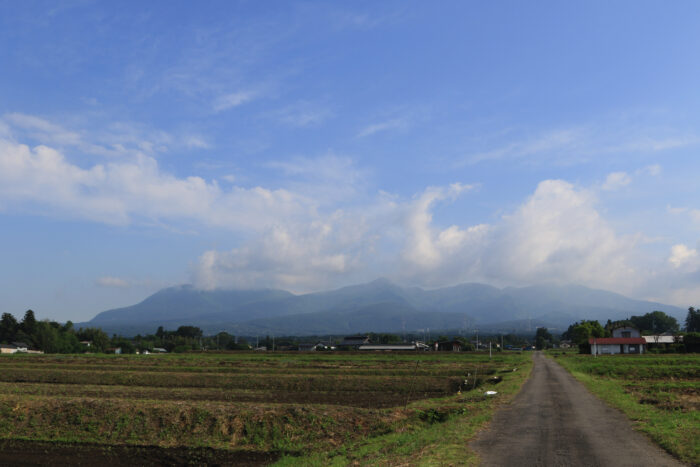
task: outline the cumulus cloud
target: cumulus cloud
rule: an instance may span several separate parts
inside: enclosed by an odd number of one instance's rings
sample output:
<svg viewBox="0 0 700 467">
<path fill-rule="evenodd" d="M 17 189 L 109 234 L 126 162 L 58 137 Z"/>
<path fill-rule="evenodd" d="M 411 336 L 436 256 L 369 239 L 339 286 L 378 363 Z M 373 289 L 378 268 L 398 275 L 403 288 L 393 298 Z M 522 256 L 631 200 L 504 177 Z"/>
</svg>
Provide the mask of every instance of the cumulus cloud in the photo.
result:
<svg viewBox="0 0 700 467">
<path fill-rule="evenodd" d="M 606 288 L 614 284 L 629 290 L 635 278 L 635 271 L 630 263 L 636 239 L 618 236 L 596 209 L 594 195 L 588 191 L 575 188 L 572 184 L 559 180 L 548 180 L 540 183 L 532 196 L 513 213 L 505 216 L 489 249 L 488 267 L 491 278 L 504 274 L 516 282 L 571 282 Z"/>
<path fill-rule="evenodd" d="M 190 221 L 209 226 L 236 230 L 245 229 L 258 231 L 289 217 L 303 216 L 315 210 L 315 201 L 283 189 L 272 190 L 260 187 L 244 188 L 234 186 L 224 190 L 215 181 L 209 182 L 197 176 L 179 178 L 162 171 L 153 157 L 140 155 L 129 160 L 82 168 L 68 161 L 62 153 L 52 148 L 41 145 L 33 148 L 0 138 L 0 198 L 19 204 L 34 203 L 39 206 L 49 206 L 72 216 L 113 224 L 127 225 L 137 219 L 164 221 L 171 220 Z"/>
<path fill-rule="evenodd" d="M 698 267 L 700 264 L 698 260 L 698 249 L 692 249 L 683 244 L 677 244 L 671 247 L 671 254 L 668 260 L 676 269 L 688 266 Z"/>
<path fill-rule="evenodd" d="M 460 194 L 473 188 L 473 186 L 456 183 L 447 188 L 435 187 L 429 188 L 408 207 L 406 218 L 406 230 L 407 234 L 406 243 L 402 256 L 405 261 L 423 268 L 430 268 L 438 266 L 443 261 L 443 255 L 453 251 L 466 240 L 468 233 L 456 226 L 452 226 L 442 231 L 436 231 L 432 224 L 432 218 L 431 207 L 438 201 L 456 197 Z"/>
<path fill-rule="evenodd" d="M 240 187 L 234 177 L 221 177 L 229 182 L 224 185 L 198 177 L 178 177 L 163 170 L 156 159 L 144 153 L 84 167 L 70 161 L 63 151 L 46 145 L 30 146 L 14 141 L 11 129 L 0 134 L 0 201 L 5 209 L 24 209 L 120 225 L 142 222 L 178 227 L 216 227 L 236 234 L 232 249 L 208 249 L 192 267 L 193 281 L 202 288 L 233 287 L 281 287 L 297 291 L 315 290 L 386 276 L 402 282 L 425 286 L 441 286 L 470 281 L 483 281 L 501 285 L 522 285 L 543 282 L 577 283 L 645 297 L 651 283 L 664 283 L 665 290 L 648 292 L 660 297 L 692 291 L 700 265 L 698 250 L 680 244 L 672 246 L 670 256 L 663 255 L 656 263 L 641 264 L 638 237 L 618 234 L 600 213 L 596 194 L 603 186 L 579 187 L 562 180 L 543 180 L 521 204 L 492 223 L 465 223 L 457 210 L 448 224 L 434 218 L 433 213 L 440 203 L 458 203 L 460 209 L 470 210 L 464 195 L 473 192 L 476 185 L 457 184 L 427 188 L 410 199 L 387 193 L 368 194 L 363 185 L 367 175 L 348 158 L 332 155 L 312 159 L 300 158 L 270 163 L 269 167 L 284 175 L 276 187 Z M 130 282 L 107 276 L 96 280 L 100 286 L 122 287 Z M 608 175 L 609 184 L 623 187 L 629 175 L 620 173 Z M 684 207 L 679 213 L 693 213 Z"/>
</svg>

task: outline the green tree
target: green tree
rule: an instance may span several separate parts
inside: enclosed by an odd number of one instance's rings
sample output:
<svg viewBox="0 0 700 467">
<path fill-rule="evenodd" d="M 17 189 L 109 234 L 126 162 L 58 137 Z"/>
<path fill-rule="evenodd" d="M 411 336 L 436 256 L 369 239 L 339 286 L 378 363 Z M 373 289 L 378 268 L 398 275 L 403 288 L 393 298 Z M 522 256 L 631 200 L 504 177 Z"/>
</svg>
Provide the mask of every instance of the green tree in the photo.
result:
<svg viewBox="0 0 700 467">
<path fill-rule="evenodd" d="M 194 339 L 202 337 L 202 331 L 200 328 L 193 326 L 180 326 L 175 333 L 177 336 Z"/>
<path fill-rule="evenodd" d="M 675 333 L 679 331 L 679 324 L 675 318 L 661 311 L 654 311 L 640 316 L 632 316 L 629 320 L 632 324 L 642 332 L 646 333 L 657 334 L 668 332 Z"/>
<path fill-rule="evenodd" d="M 685 328 L 686 332 L 700 332 L 700 310 L 697 310 L 693 307 L 689 307 L 687 315 L 685 321 Z"/>
<path fill-rule="evenodd" d="M 26 311 L 22 321 L 20 325 L 20 329 L 30 336 L 33 336 L 36 328 L 36 320 L 34 312 L 30 309 Z"/>
<path fill-rule="evenodd" d="M 588 339 L 592 337 L 600 338 L 609 335 L 600 323 L 596 320 L 582 320 L 571 325 L 563 335 L 563 337 L 570 340 L 578 345 L 579 351 L 581 353 L 586 353 L 590 352 L 590 346 Z"/>
<path fill-rule="evenodd" d="M 79 341 L 90 341 L 91 345 L 89 349 L 95 352 L 105 352 L 110 345 L 110 341 L 109 337 L 105 332 L 98 328 L 80 328 L 76 335 Z"/>
<path fill-rule="evenodd" d="M 535 344 L 537 349 L 540 350 L 545 349 L 551 346 L 552 337 L 551 333 L 548 332 L 547 328 L 541 327 L 537 329 L 535 337 Z"/>
<path fill-rule="evenodd" d="M 13 315 L 9 313 L 3 313 L 0 319 L 0 342 L 9 343 L 15 340 L 16 333 L 19 329 L 19 324 Z"/>
</svg>

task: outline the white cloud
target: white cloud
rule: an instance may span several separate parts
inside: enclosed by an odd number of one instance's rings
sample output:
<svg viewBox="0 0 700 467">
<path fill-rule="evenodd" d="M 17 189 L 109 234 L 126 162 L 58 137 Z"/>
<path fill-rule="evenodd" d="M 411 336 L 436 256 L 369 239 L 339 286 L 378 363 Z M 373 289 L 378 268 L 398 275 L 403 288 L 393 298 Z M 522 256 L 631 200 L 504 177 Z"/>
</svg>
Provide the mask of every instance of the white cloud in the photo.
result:
<svg viewBox="0 0 700 467">
<path fill-rule="evenodd" d="M 391 130 L 397 130 L 404 129 L 408 127 L 408 120 L 405 118 L 396 118 L 370 125 L 364 128 L 358 133 L 357 137 L 360 138 L 370 136 L 380 132 Z"/>
<path fill-rule="evenodd" d="M 409 205 L 406 217 L 406 244 L 402 256 L 405 261 L 423 268 L 432 268 L 438 266 L 443 261 L 443 255 L 463 243 L 468 232 L 462 231 L 455 225 L 442 232 L 436 231 L 432 225 L 432 217 L 431 208 L 436 202 L 447 199 L 453 199 L 463 192 L 473 189 L 473 186 L 458 184 L 453 184 L 447 188 L 435 187 L 428 188 L 422 195 Z"/>
<path fill-rule="evenodd" d="M 219 96 L 214 100 L 213 109 L 215 112 L 219 112 L 233 108 L 241 105 L 252 100 L 257 95 L 253 92 L 247 91 L 240 91 Z"/>
<path fill-rule="evenodd" d="M 492 278 L 502 274 L 518 282 L 570 282 L 609 289 L 613 284 L 617 290 L 631 290 L 637 279 L 632 263 L 635 239 L 618 236 L 595 208 L 595 198 L 591 192 L 576 189 L 572 184 L 559 180 L 548 180 L 540 183 L 532 196 L 512 214 L 506 216 L 488 252 L 491 256 L 485 259 Z"/>
<path fill-rule="evenodd" d="M 153 155 L 164 152 L 170 144 L 174 142 L 174 138 L 166 132 L 149 130 L 134 124 L 122 122 L 112 123 L 107 128 L 90 135 L 83 131 L 74 131 L 40 117 L 19 113 L 9 113 L 2 116 L 0 123 L 0 128 L 5 127 L 4 137 L 10 141 L 17 136 L 24 141 L 28 140 L 57 149 L 66 150 L 76 150 L 90 156 L 113 157 L 124 157 L 137 156 L 142 154 Z M 191 137 L 186 137 L 181 143 L 187 147 L 191 141 Z"/>
<path fill-rule="evenodd" d="M 199 136 L 189 135 L 191 136 L 187 136 L 183 139 L 183 143 L 189 148 L 208 149 L 211 147 L 209 143 Z"/>
<path fill-rule="evenodd" d="M 677 244 L 671 247 L 671 254 L 668 260 L 673 266 L 673 267 L 677 269 L 688 265 L 696 267 L 696 268 L 700 266 L 700 262 L 698 262 L 698 249 L 692 249 L 682 244 Z"/>
<path fill-rule="evenodd" d="M 453 202 L 476 186 L 461 184 L 428 188 L 411 199 L 385 193 L 369 194 L 364 189 L 366 174 L 349 158 L 333 155 L 274 162 L 268 166 L 284 175 L 276 188 L 235 186 L 236 178 L 221 177 L 230 183 L 223 186 L 199 177 L 177 177 L 162 170 L 155 158 L 141 154 L 83 167 L 70 161 L 63 152 L 43 144 L 33 147 L 16 142 L 11 136 L 0 136 L 0 201 L 5 209 L 46 213 L 112 224 L 150 223 L 179 228 L 214 227 L 237 233 L 235 247 L 223 251 L 211 250 L 203 254 L 192 271 L 195 282 L 202 287 L 279 287 L 306 291 L 384 276 L 418 285 L 439 286 L 475 280 L 508 285 L 548 282 L 576 283 L 641 296 L 673 297 L 673 292 L 693 288 L 692 276 L 700 267 L 697 250 L 680 244 L 655 261 L 648 262 L 638 250 L 638 236 L 619 235 L 598 211 L 596 193 L 599 185 L 586 189 L 561 180 L 544 180 L 522 204 L 495 222 L 467 224 L 458 220 L 443 225 L 432 217 L 438 203 Z M 97 283 L 104 286 L 123 286 L 122 278 L 102 277 Z M 607 178 L 610 185 L 624 185 L 629 175 L 622 173 Z M 664 289 L 648 287 L 649 283 L 665 283 Z M 684 208 L 676 211 L 693 215 L 694 210 Z"/>
<path fill-rule="evenodd" d="M 194 176 L 179 178 L 161 171 L 156 160 L 143 155 L 122 161 L 95 165 L 85 169 L 69 162 L 61 152 L 46 146 L 32 147 L 0 139 L 0 198 L 15 205 L 34 203 L 40 206 L 50 206 L 55 214 L 63 212 L 75 217 L 113 224 L 128 224 L 137 219 L 165 221 L 189 221 L 232 230 L 257 230 L 266 228 L 284 218 L 304 215 L 315 210 L 315 202 L 283 189 L 271 190 L 260 187 L 247 188 L 235 187 L 223 189 L 215 182 L 209 182 Z"/>
<path fill-rule="evenodd" d="M 602 186 L 602 189 L 610 191 L 619 189 L 630 184 L 633 179 L 625 172 L 613 172 L 608 175 L 605 182 Z"/>
<path fill-rule="evenodd" d="M 109 276 L 105 276 L 97 279 L 96 281 L 97 285 L 104 287 L 125 288 L 130 286 L 130 283 L 126 280 L 121 278 Z"/>
<path fill-rule="evenodd" d="M 653 176 L 656 176 L 660 174 L 662 170 L 661 166 L 657 164 L 653 164 L 646 167 L 645 166 L 645 170 L 649 175 Z"/>
<path fill-rule="evenodd" d="M 525 160 L 529 163 L 549 163 L 554 162 L 561 165 L 583 162 L 604 156 L 609 157 L 619 154 L 632 154 L 663 152 L 668 150 L 700 144 L 700 137 L 692 133 L 670 134 L 664 128 L 646 127 L 636 127 L 613 120 L 602 123 L 574 126 L 550 130 L 532 136 L 514 137 L 511 142 L 503 144 L 504 134 L 498 134 L 497 146 L 469 152 L 454 162 L 458 167 L 490 160 L 513 159 Z M 660 169 L 659 165 L 652 165 L 647 168 L 650 175 L 657 175 Z M 481 141 L 481 146 L 488 146 Z"/>
<path fill-rule="evenodd" d="M 269 113 L 272 118 L 287 125 L 295 127 L 306 127 L 315 126 L 321 124 L 333 115 L 332 111 L 327 107 L 306 101 L 302 101 L 297 103 Z"/>
</svg>

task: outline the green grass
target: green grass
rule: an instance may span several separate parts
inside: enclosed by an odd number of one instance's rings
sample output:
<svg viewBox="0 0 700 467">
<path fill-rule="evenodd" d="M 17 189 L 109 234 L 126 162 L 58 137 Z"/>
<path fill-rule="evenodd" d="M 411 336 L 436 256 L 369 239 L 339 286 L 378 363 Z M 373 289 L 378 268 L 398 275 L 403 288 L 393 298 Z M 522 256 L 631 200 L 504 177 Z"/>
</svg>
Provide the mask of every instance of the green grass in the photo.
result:
<svg viewBox="0 0 700 467">
<path fill-rule="evenodd" d="M 634 423 L 635 428 L 644 433 L 660 446 L 683 461 L 700 466 L 700 358 L 696 355 L 643 355 L 633 356 L 625 355 L 593 357 L 589 355 L 569 355 L 550 354 L 593 393 L 608 403 L 624 412 Z"/>
</svg>

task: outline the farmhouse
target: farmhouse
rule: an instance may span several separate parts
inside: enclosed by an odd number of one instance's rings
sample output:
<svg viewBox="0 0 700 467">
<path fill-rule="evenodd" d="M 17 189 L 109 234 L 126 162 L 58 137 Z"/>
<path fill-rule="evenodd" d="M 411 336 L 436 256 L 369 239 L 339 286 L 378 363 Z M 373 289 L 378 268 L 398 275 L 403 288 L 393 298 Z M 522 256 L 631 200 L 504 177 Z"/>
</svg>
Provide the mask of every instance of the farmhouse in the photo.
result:
<svg viewBox="0 0 700 467">
<path fill-rule="evenodd" d="M 610 354 L 642 354 L 647 341 L 642 337 L 637 329 L 628 326 L 613 329 L 612 334 L 613 336 L 609 338 L 589 338 L 589 343 L 591 346 L 591 355 Z"/>
</svg>

